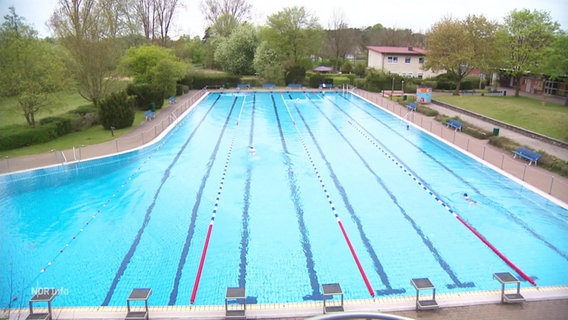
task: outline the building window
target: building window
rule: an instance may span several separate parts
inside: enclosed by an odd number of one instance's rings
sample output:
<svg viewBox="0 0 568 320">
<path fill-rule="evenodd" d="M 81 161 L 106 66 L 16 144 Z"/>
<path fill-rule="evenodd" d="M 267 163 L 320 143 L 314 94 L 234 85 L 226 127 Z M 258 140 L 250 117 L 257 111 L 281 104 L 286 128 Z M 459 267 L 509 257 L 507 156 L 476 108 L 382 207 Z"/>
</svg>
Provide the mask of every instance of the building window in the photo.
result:
<svg viewBox="0 0 568 320">
<path fill-rule="evenodd" d="M 423 64 L 424 62 L 424 57 L 419 57 L 419 64 Z"/>
<path fill-rule="evenodd" d="M 410 64 L 411 62 L 411 57 L 405 57 L 405 62 L 406 64 Z"/>
<path fill-rule="evenodd" d="M 418 73 L 417 76 L 420 80 L 421 79 L 423 78 L 423 73 Z"/>
<path fill-rule="evenodd" d="M 398 63 L 398 57 L 389 56 L 388 59 L 388 63 L 395 64 L 393 63 Z"/>
</svg>

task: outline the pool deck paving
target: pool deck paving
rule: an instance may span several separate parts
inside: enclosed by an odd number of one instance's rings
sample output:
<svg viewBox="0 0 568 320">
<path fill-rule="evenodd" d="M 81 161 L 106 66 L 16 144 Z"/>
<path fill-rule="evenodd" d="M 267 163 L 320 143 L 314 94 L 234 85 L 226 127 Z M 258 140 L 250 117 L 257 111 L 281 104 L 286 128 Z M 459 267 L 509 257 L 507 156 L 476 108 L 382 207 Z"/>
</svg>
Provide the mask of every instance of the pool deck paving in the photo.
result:
<svg viewBox="0 0 568 320">
<path fill-rule="evenodd" d="M 500 319 L 509 320 L 540 319 L 545 320 L 568 319 L 568 287 L 521 288 L 521 293 L 526 297 L 526 302 L 519 304 L 500 304 L 500 286 L 496 281 L 496 290 L 492 291 L 455 293 L 435 295 L 441 309 L 433 310 L 415 311 L 415 297 L 385 298 L 345 301 L 345 312 L 376 312 L 387 313 L 414 319 Z M 322 314 L 322 302 L 311 302 L 309 303 L 296 303 L 247 305 L 247 319 L 304 319 Z M 225 319 L 224 306 L 189 306 L 150 306 L 150 319 Z M 98 307 L 54 308 L 54 319 L 124 319 L 126 312 L 126 299 L 123 307 Z M 175 105 L 168 105 L 158 112 L 154 120 L 146 121 L 122 137 L 135 136 L 151 128 L 153 123 L 167 119 Z M 548 146 L 540 141 L 532 141 L 540 149 L 555 155 L 559 154 L 561 159 L 568 161 L 568 149 L 557 150 L 555 146 Z M 115 140 L 96 145 L 102 152 L 109 155 L 116 153 Z M 8 319 L 24 319 L 27 315 L 27 309 L 12 309 Z M 502 130 L 500 134 L 516 141 L 521 138 L 524 143 L 528 137 L 520 137 L 518 133 Z M 493 124 L 481 123 L 476 119 L 463 119 L 482 128 L 492 128 Z M 453 116 L 451 112 L 442 106 L 432 104 L 439 112 Z M 178 101 L 188 100 L 192 93 L 179 97 Z M 5 310 L 0 310 L 0 318 L 8 316 Z M 37 167 L 43 166 L 42 161 L 37 161 Z M 491 273 L 500 270 L 490 270 Z"/>
<path fill-rule="evenodd" d="M 512 304 L 500 304 L 500 289 L 488 291 L 441 294 L 435 296 L 440 308 L 436 310 L 415 311 L 415 296 L 397 297 L 385 297 L 362 300 L 346 300 L 344 304 L 345 314 L 354 314 L 353 319 L 366 319 L 362 317 L 356 317 L 355 314 L 387 314 L 414 319 L 448 320 L 455 319 L 479 319 L 526 320 L 530 319 L 553 320 L 565 320 L 568 316 L 568 287 L 548 287 L 536 288 L 521 288 L 521 294 L 525 297 L 526 301 L 522 303 Z M 246 319 L 306 319 L 323 315 L 323 306 L 321 301 L 314 302 L 247 305 Z M 225 319 L 225 306 L 152 306 L 150 297 L 149 304 L 149 319 L 189 319 Z M 102 319 L 124 319 L 127 312 L 126 306 L 94 307 L 53 308 L 54 319 L 75 319 L 79 320 Z M 14 309 L 10 315 L 10 319 L 21 319 L 27 316 L 28 309 Z M 496 287 L 500 286 L 496 281 Z M 39 313 L 43 309 L 37 309 Z"/>
</svg>

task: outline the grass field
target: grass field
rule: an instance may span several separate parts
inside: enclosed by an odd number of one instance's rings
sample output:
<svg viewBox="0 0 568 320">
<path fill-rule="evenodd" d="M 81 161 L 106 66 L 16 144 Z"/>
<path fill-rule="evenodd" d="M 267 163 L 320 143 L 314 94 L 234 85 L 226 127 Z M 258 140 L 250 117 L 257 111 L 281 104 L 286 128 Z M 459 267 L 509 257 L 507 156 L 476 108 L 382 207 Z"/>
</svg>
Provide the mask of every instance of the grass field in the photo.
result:
<svg viewBox="0 0 568 320">
<path fill-rule="evenodd" d="M 527 97 L 520 97 L 508 96 L 504 97 L 482 96 L 462 96 L 440 95 L 435 97 L 435 100 L 443 102 L 504 122 L 563 141 L 568 141 L 568 107 L 552 102 L 548 102 L 543 106 L 540 100 Z"/>
<path fill-rule="evenodd" d="M 90 104 L 90 102 L 86 100 L 77 93 L 62 93 L 57 101 L 55 101 L 53 105 L 41 109 L 35 116 L 37 123 L 41 119 L 47 117 L 61 115 L 82 105 Z M 16 124 L 24 125 L 26 124 L 26 120 L 21 110 L 16 98 L 0 98 L 0 117 L 1 121 L 0 126 L 4 126 Z"/>
</svg>

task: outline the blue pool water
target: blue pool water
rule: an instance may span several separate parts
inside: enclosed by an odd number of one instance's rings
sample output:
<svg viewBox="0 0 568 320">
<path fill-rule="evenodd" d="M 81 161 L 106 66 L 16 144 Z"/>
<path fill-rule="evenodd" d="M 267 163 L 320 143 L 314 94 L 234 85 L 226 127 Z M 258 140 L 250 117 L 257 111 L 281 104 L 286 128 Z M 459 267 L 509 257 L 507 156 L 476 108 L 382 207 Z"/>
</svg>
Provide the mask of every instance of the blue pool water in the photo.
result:
<svg viewBox="0 0 568 320">
<path fill-rule="evenodd" d="M 412 126 L 407 131 L 405 122 L 348 93 L 252 93 L 245 94 L 209 94 L 161 141 L 133 152 L 80 163 L 0 176 L 0 306 L 25 306 L 34 291 L 51 287 L 60 288 L 61 294 L 53 303 L 60 306 L 123 305 L 132 287 L 152 287 L 151 305 L 187 305 L 194 294 L 195 305 L 222 305 L 226 287 L 244 286 L 250 303 L 287 303 L 321 299 L 321 284 L 339 282 L 347 299 L 365 299 L 374 296 L 415 295 L 409 279 L 428 276 L 440 293 L 497 289 L 492 273 L 507 271 L 521 277 L 455 217 L 459 216 L 540 286 L 568 285 L 568 210 Z M 466 191 L 478 204 L 469 204 L 461 195 Z M 204 259 L 202 255 L 209 230 L 210 236 Z M 255 146 L 256 155 L 249 155 L 249 146 Z M 201 276 L 197 276 L 203 258 Z M 523 279 L 522 286 L 532 286 Z"/>
</svg>

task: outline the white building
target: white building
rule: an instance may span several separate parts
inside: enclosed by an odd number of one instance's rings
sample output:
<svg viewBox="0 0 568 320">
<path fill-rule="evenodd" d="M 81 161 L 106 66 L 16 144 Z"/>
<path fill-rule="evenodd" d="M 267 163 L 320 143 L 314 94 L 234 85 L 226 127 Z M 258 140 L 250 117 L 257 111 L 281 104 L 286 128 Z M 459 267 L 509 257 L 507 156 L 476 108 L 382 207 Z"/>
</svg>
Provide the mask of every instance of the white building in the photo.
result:
<svg viewBox="0 0 568 320">
<path fill-rule="evenodd" d="M 424 63 L 426 50 L 421 48 L 405 47 L 375 46 L 367 46 L 368 52 L 368 68 L 372 68 L 383 71 L 387 73 L 397 74 L 406 77 L 428 78 L 445 72 L 434 73 L 430 70 L 421 70 Z"/>
</svg>

